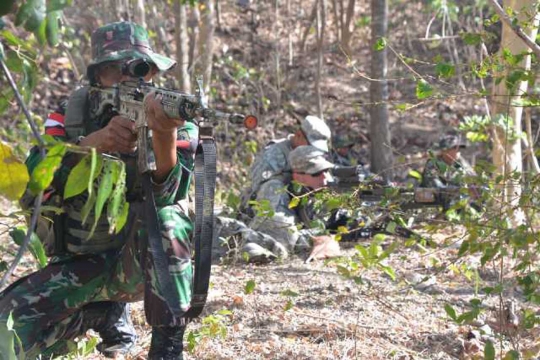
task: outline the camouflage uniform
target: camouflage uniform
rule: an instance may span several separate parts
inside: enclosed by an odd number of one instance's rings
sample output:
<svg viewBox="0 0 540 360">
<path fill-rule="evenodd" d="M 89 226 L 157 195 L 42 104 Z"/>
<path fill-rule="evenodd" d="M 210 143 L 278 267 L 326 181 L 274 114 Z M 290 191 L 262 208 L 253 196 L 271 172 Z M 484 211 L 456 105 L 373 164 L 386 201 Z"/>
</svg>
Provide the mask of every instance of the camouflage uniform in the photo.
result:
<svg viewBox="0 0 540 360">
<path fill-rule="evenodd" d="M 244 237 L 247 243 L 256 243 L 266 249 L 272 251 L 277 257 L 285 257 L 294 250 L 300 235 L 296 227 L 297 221 L 295 211 L 289 208 L 290 196 L 287 189 L 292 179 L 292 171 L 288 159 L 292 149 L 292 135 L 285 139 L 276 140 L 269 143 L 261 154 L 255 161 L 250 170 L 251 184 L 251 199 L 258 201 L 268 201 L 273 212 L 272 216 L 255 216 L 249 224 L 250 228 L 267 236 L 258 236 Z M 328 152 L 328 141 L 330 137 L 330 130 L 323 121 L 313 116 L 308 116 L 301 122 L 301 129 L 310 143 L 326 153 Z"/>
<path fill-rule="evenodd" d="M 146 320 L 153 326 L 152 347 L 161 347 L 154 333 L 176 336 L 175 340 L 164 346 L 181 348 L 184 328 L 170 312 L 161 294 L 152 257 L 145 239 L 143 205 L 135 167 L 136 159 L 133 155 L 122 155 L 121 159 L 126 162 L 127 183 L 127 198 L 130 204 L 128 222 L 118 235 L 108 235 L 106 214 L 102 216 L 95 234 L 88 242 L 84 240 L 90 225 L 80 223 L 80 211 L 87 195 L 83 194 L 63 201 L 66 217 L 54 226 L 62 226 L 67 252 L 52 259 L 46 267 L 12 284 L 0 295 L 0 326 L 12 312 L 15 323 L 14 327 L 28 358 L 36 358 L 40 353 L 45 357 L 65 351 L 65 342 L 85 332 L 88 327 L 98 327 L 100 324 L 89 324 L 85 321 L 92 312 L 95 304 L 105 301 L 124 302 L 145 301 Z M 190 235 L 194 226 L 179 204 L 180 200 L 186 198 L 193 164 L 192 151 L 178 149 L 178 162 L 161 184 L 152 183 L 164 250 L 168 256 L 168 266 L 183 311 L 187 311 L 190 307 L 192 274 Z M 99 28 L 92 36 L 94 58 L 104 62 L 111 59 L 146 58 L 164 72 L 175 64 L 172 60 L 156 55 L 149 46 L 146 31 L 133 23 L 116 23 Z M 63 123 L 55 124 L 57 138 L 74 143 L 79 135 L 86 135 L 105 126 L 112 115 L 108 118 L 88 119 L 84 129 L 66 126 L 62 134 Z M 52 192 L 61 195 L 70 169 L 69 154 L 54 178 Z M 176 132 L 178 141 L 197 141 L 198 129 L 190 122 Z M 39 161 L 37 153 L 32 153 L 27 162 L 30 173 Z M 97 61 L 89 66 L 89 77 L 95 76 L 92 70 Z M 70 117 L 68 104 L 67 124 Z M 149 358 L 161 358 L 156 355 Z"/>
<path fill-rule="evenodd" d="M 474 174 L 474 171 L 468 162 L 458 154 L 456 160 L 451 164 L 447 164 L 442 157 L 441 152 L 452 148 L 465 147 L 465 144 L 461 142 L 461 136 L 452 133 L 443 135 L 434 148 L 440 152 L 436 155 L 431 155 L 425 165 L 420 186 L 425 187 L 442 188 L 450 186 L 454 186 L 458 187 L 463 185 L 465 176 Z"/>
</svg>

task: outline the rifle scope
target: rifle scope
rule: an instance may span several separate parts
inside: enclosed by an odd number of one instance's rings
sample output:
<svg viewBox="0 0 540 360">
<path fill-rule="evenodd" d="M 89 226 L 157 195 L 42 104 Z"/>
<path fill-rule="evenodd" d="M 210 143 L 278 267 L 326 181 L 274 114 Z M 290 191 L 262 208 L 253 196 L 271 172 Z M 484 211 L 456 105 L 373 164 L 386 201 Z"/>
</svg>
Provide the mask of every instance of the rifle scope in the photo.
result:
<svg viewBox="0 0 540 360">
<path fill-rule="evenodd" d="M 149 72 L 151 68 L 150 64 L 146 60 L 142 59 L 133 59 L 123 64 L 122 73 L 131 77 L 144 78 Z"/>
</svg>

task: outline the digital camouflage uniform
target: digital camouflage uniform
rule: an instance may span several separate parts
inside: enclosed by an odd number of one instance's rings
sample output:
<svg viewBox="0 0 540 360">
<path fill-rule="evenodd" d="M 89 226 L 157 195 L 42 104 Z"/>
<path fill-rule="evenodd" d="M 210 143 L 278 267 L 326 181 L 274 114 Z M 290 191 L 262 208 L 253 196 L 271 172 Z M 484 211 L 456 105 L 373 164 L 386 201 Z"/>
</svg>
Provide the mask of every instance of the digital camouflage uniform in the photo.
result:
<svg viewBox="0 0 540 360">
<path fill-rule="evenodd" d="M 83 333 L 89 327 L 98 327 L 100 324 L 89 324 L 84 321 L 92 314 L 94 304 L 105 301 L 128 302 L 143 300 L 147 320 L 154 330 L 172 328 L 177 336 L 174 346 L 181 348 L 183 329 L 176 331 L 179 325 L 170 312 L 161 294 L 152 257 L 145 238 L 143 207 L 140 189 L 137 179 L 136 155 L 122 155 L 121 159 L 126 163 L 127 199 L 130 205 L 128 222 L 118 235 L 109 235 L 106 211 L 99 220 L 95 234 L 89 241 L 85 240 L 93 220 L 89 219 L 86 225 L 82 225 L 80 210 L 86 199 L 86 193 L 64 201 L 62 206 L 65 211 L 64 221 L 54 226 L 62 226 L 67 252 L 52 259 L 46 267 L 14 283 L 0 295 L 0 325 L 12 313 L 15 323 L 14 328 L 22 343 L 28 359 L 34 359 L 40 354 L 46 356 L 64 351 L 65 342 Z M 192 152 L 188 149 L 178 149 L 178 162 L 162 184 L 153 184 L 153 188 L 162 237 L 163 247 L 168 257 L 168 266 L 183 312 L 190 307 L 192 276 L 190 237 L 193 227 L 192 223 L 179 202 L 187 196 L 193 164 Z M 147 58 L 163 71 L 175 64 L 170 58 L 165 61 L 150 49 L 144 29 L 131 23 L 115 23 L 98 29 L 92 36 L 94 59 L 107 59 L 108 55 L 121 60 L 124 47 L 127 58 Z M 64 133 L 61 121 L 54 125 L 57 138 L 74 143 L 80 135 L 84 136 L 105 126 L 113 115 L 109 111 L 104 118 L 86 118 L 87 112 L 72 106 L 74 100 L 76 104 L 85 104 L 80 95 L 84 93 L 84 88 L 75 92 L 68 106 Z M 50 193 L 62 194 L 70 168 L 69 159 L 65 157 L 62 167 L 57 171 Z M 197 142 L 198 130 L 194 124 L 187 123 L 177 131 L 179 141 Z M 26 161 L 30 172 L 39 162 L 38 154 L 34 151 Z M 152 346 L 159 347 L 158 341 L 153 331 Z M 70 116 L 70 108 L 79 111 L 78 116 Z M 84 117 L 84 123 L 77 124 Z"/>
<path fill-rule="evenodd" d="M 246 243 L 255 243 L 270 251 L 278 257 L 287 257 L 288 253 L 293 251 L 298 242 L 300 235 L 296 226 L 297 222 L 295 211 L 289 208 L 290 196 L 287 189 L 292 180 L 292 171 L 288 159 L 292 149 L 292 134 L 286 138 L 273 141 L 269 143 L 255 161 L 250 170 L 251 186 L 251 199 L 259 202 L 268 201 L 273 214 L 269 216 L 254 216 L 249 225 L 251 229 L 264 234 L 264 236 L 254 236 L 252 232 L 246 232 L 250 237 L 244 236 Z M 313 116 L 307 116 L 301 123 L 300 127 L 309 142 L 324 152 L 328 153 L 328 141 L 330 137 L 330 130 L 322 120 Z M 248 250 L 252 249 L 248 245 Z"/>
</svg>

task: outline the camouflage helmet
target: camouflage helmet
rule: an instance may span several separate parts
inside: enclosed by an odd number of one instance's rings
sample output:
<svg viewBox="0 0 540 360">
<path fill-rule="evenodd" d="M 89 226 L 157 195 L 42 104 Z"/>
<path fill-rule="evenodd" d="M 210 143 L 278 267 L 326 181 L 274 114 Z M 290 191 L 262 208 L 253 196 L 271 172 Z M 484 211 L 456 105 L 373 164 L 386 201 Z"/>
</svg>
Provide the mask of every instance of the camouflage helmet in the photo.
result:
<svg viewBox="0 0 540 360">
<path fill-rule="evenodd" d="M 291 168 L 295 172 L 313 175 L 326 170 L 334 168 L 336 166 L 325 159 L 325 152 L 311 145 L 303 145 L 297 147 L 291 151 L 288 158 Z"/>
<path fill-rule="evenodd" d="M 97 29 L 93 32 L 91 37 L 92 49 L 92 60 L 87 69 L 87 75 L 91 82 L 96 81 L 94 80 L 96 65 L 110 61 L 140 59 L 156 65 L 160 71 L 166 71 L 174 67 L 176 63 L 174 60 L 154 52 L 151 47 L 147 31 L 139 25 L 132 22 L 123 21 L 105 25 Z"/>
</svg>

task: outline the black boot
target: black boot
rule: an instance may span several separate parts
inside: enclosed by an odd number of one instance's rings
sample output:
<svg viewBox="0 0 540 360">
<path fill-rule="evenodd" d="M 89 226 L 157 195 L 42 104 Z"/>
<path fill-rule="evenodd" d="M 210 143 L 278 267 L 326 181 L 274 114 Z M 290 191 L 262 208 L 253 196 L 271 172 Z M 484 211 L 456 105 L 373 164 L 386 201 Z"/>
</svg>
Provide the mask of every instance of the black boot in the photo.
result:
<svg viewBox="0 0 540 360">
<path fill-rule="evenodd" d="M 107 301 L 93 303 L 86 305 L 83 310 L 83 322 L 86 329 L 92 328 L 101 335 L 102 341 L 96 348 L 105 356 L 111 358 L 121 354 L 126 354 L 135 343 L 137 336 L 131 320 L 129 304 L 121 302 L 114 302 Z"/>
<path fill-rule="evenodd" d="M 183 336 L 186 328 L 184 324 L 183 326 L 171 327 L 160 327 L 154 326 L 152 329 L 152 335 L 151 344 L 148 356 L 148 360 L 182 360 L 183 358 L 182 351 L 183 353 Z"/>
</svg>

